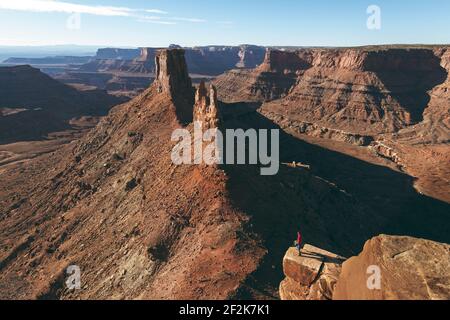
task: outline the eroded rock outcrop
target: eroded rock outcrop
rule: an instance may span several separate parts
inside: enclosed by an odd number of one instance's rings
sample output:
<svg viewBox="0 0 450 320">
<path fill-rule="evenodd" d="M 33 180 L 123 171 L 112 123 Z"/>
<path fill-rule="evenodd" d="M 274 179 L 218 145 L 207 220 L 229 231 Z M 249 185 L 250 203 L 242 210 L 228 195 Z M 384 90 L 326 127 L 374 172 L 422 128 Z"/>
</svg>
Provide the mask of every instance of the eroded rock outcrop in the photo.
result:
<svg viewBox="0 0 450 320">
<path fill-rule="evenodd" d="M 269 49 L 265 53 L 265 58 L 261 65 L 253 70 L 243 69 L 244 70 L 234 69 L 218 77 L 214 82 L 220 93 L 219 97 L 222 101 L 229 102 L 258 102 L 271 101 L 285 96 L 295 83 L 300 71 L 309 67 L 309 62 L 301 56 L 292 51 L 281 51 Z"/>
<path fill-rule="evenodd" d="M 296 248 L 290 248 L 285 255 L 283 262 L 283 268 L 286 278 L 280 283 L 280 299 L 285 300 L 325 300 L 329 299 L 338 300 L 448 300 L 450 296 L 450 245 L 417 238 L 381 235 L 366 242 L 363 251 L 359 256 L 350 258 L 344 262 L 344 258 L 338 256 L 314 247 L 306 245 L 300 257 Z"/>
<path fill-rule="evenodd" d="M 287 252 L 283 260 L 283 270 L 286 277 L 280 285 L 280 298 L 283 300 L 331 300 L 341 269 L 341 265 L 345 258 L 310 245 L 305 245 L 300 256 L 296 248 L 290 248 Z"/>
<path fill-rule="evenodd" d="M 195 98 L 194 113 L 194 121 L 201 123 L 204 130 L 215 128 L 217 128 L 219 124 L 219 112 L 218 107 L 217 92 L 216 88 L 212 85 L 210 86 L 209 95 L 204 82 L 202 81 L 199 86 L 197 90 Z"/>
<path fill-rule="evenodd" d="M 158 93 L 168 94 L 172 99 L 176 107 L 176 111 L 180 122 L 184 123 L 188 123 L 192 121 L 194 96 L 194 89 L 190 78 L 184 56 L 184 49 L 171 49 L 169 50 L 159 50 L 155 58 L 156 72 L 156 78 L 153 85 Z"/>
<path fill-rule="evenodd" d="M 159 50 L 155 58 L 156 72 L 156 78 L 155 83 L 159 92 L 163 92 L 171 94 L 177 94 L 180 92 L 192 90 L 192 84 L 184 57 L 184 50 L 180 49 L 172 49 L 168 50 Z"/>
<path fill-rule="evenodd" d="M 426 240 L 407 237 L 397 237 L 382 235 L 369 240 L 365 245 L 363 251 L 358 257 L 354 257 L 346 261 L 343 265 L 341 273 L 332 299 L 341 300 L 359 300 L 363 299 L 372 300 L 450 300 L 450 245 Z M 368 282 L 370 274 L 367 269 L 372 266 L 379 268 L 381 279 L 380 289 L 369 289 Z"/>
<path fill-rule="evenodd" d="M 405 165 L 403 161 L 397 151 L 393 148 L 387 145 L 386 142 L 377 140 L 372 142 L 369 147 L 375 154 L 379 156 L 387 159 L 391 161 L 396 164 L 399 168 L 403 169 Z"/>
<path fill-rule="evenodd" d="M 278 114 L 269 111 L 265 109 L 259 111 L 265 116 L 271 119 L 287 131 L 300 134 L 305 134 L 310 136 L 344 142 L 358 146 L 368 146 L 374 141 L 373 137 L 344 131 L 345 130 L 334 129 L 321 126 L 311 122 L 295 121 Z"/>
</svg>

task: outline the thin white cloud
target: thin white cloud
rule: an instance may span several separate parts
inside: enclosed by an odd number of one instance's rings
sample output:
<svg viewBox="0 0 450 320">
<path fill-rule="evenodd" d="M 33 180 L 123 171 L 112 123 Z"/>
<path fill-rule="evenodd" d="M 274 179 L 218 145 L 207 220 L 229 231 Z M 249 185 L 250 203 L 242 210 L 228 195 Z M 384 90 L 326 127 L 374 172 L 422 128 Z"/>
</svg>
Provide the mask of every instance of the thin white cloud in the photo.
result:
<svg viewBox="0 0 450 320">
<path fill-rule="evenodd" d="M 170 20 L 180 21 L 196 23 L 203 23 L 207 21 L 203 19 L 191 18 L 174 17 L 173 17 L 169 19 L 172 19 Z"/>
<path fill-rule="evenodd" d="M 105 6 L 85 5 L 56 0 L 0 0 L 0 10 L 7 10 L 42 13 L 65 13 L 70 14 L 74 13 L 87 14 L 101 16 L 124 17 L 130 17 L 142 22 L 147 22 L 157 24 L 174 25 L 178 22 L 201 23 L 207 22 L 206 20 L 196 18 L 174 17 L 167 16 L 168 12 L 157 9 L 134 9 L 126 7 Z M 147 15 L 149 14 L 154 14 L 151 16 Z"/>
<path fill-rule="evenodd" d="M 177 22 L 163 20 L 161 17 L 155 16 L 142 16 L 144 17 L 140 17 L 139 20 L 141 22 L 145 22 L 157 24 L 170 25 L 175 25 L 176 23 Z"/>
<path fill-rule="evenodd" d="M 124 7 L 104 6 L 98 6 L 75 4 L 74 3 L 50 0 L 0 0 L 0 9 L 9 10 L 35 12 L 46 12 L 69 13 L 77 13 L 104 16 L 122 16 L 129 17 L 134 16 L 134 14 L 137 10 Z M 158 14 L 166 14 L 166 12 L 158 9 L 147 9 L 146 12 Z"/>
<path fill-rule="evenodd" d="M 163 14 L 165 15 L 169 13 L 167 12 L 162 10 L 154 9 L 145 9 L 147 10 L 143 10 L 148 13 L 159 14 Z"/>
</svg>

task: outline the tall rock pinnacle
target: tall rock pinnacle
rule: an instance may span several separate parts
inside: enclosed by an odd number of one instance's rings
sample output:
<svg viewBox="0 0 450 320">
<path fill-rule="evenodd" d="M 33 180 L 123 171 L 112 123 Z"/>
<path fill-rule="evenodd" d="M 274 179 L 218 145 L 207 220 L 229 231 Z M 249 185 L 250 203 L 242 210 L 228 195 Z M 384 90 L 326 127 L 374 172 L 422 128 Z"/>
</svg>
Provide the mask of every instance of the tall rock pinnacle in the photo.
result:
<svg viewBox="0 0 450 320">
<path fill-rule="evenodd" d="M 155 82 L 156 90 L 160 93 L 164 93 L 170 95 L 176 107 L 176 112 L 181 123 L 188 123 L 192 121 L 192 108 L 194 101 L 194 89 L 190 77 L 189 77 L 187 65 L 185 59 L 185 51 L 182 49 L 167 49 L 158 51 L 155 58 L 156 72 L 156 77 Z"/>
<path fill-rule="evenodd" d="M 194 113 L 194 121 L 202 122 L 202 127 L 206 130 L 208 129 L 217 128 L 219 124 L 219 116 L 218 107 L 217 92 L 216 88 L 212 85 L 210 86 L 209 95 L 204 82 L 203 80 L 198 87 L 195 98 Z"/>
</svg>

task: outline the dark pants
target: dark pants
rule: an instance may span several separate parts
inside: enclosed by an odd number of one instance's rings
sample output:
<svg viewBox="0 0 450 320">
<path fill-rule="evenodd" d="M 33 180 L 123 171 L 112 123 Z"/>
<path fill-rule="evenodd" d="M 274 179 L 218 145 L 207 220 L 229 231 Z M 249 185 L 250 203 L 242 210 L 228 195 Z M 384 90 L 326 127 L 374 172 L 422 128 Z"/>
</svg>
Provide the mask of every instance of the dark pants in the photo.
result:
<svg viewBox="0 0 450 320">
<path fill-rule="evenodd" d="M 298 246 L 296 246 L 299 253 L 299 256 L 301 256 L 301 252 L 302 246 L 298 244 L 296 245 Z"/>
</svg>

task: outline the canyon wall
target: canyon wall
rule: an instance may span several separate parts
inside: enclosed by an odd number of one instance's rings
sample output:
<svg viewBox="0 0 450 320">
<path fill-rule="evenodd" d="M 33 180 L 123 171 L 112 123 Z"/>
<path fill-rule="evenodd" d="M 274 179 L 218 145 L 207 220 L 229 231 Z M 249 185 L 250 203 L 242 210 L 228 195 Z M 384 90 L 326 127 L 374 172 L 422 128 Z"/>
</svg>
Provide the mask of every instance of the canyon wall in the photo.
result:
<svg viewBox="0 0 450 320">
<path fill-rule="evenodd" d="M 441 84 L 447 78 L 447 72 L 440 64 L 440 59 L 429 49 L 390 49 L 373 51 L 362 49 L 305 49 L 288 55 L 301 57 L 311 66 L 299 72 L 296 83 L 291 87 L 287 96 L 281 99 L 265 104 L 262 109 L 269 112 L 282 114 L 292 120 L 315 123 L 323 127 L 365 135 L 372 135 L 395 132 L 422 121 L 424 112 L 430 100 L 428 91 Z"/>
<path fill-rule="evenodd" d="M 337 130 L 356 135 L 371 136 L 388 133 L 396 133 L 403 129 L 414 126 L 421 131 L 420 136 L 429 135 L 427 140 L 442 141 L 448 139 L 449 111 L 448 79 L 449 69 L 449 54 L 447 48 L 368 48 L 319 49 L 303 49 L 291 51 L 268 50 L 263 63 L 253 70 L 232 70 L 217 78 L 214 82 L 219 90 L 219 98 L 227 102 L 236 102 L 243 101 L 264 103 L 260 111 L 265 115 L 286 118 L 297 123 L 311 123 L 330 132 Z M 431 130 L 432 134 L 427 134 L 425 128 Z M 403 135 L 408 138 L 408 131 Z"/>
<path fill-rule="evenodd" d="M 274 100 L 284 97 L 295 83 L 298 76 L 298 72 L 310 66 L 307 61 L 303 59 L 293 52 L 267 50 L 265 56 L 264 60 L 258 67 L 253 70 L 245 70 L 233 69 L 216 78 L 214 82 L 219 91 L 219 96 L 220 100 L 230 103 L 239 102 L 261 102 Z"/>
<path fill-rule="evenodd" d="M 434 55 L 440 59 L 441 70 L 445 70 L 446 77 L 437 85 L 428 92 L 429 97 L 429 101 L 426 108 L 423 113 L 423 121 L 411 127 L 401 130 L 396 138 L 401 141 L 412 145 L 425 144 L 436 144 L 450 142 L 450 48 L 435 48 Z"/>
</svg>

